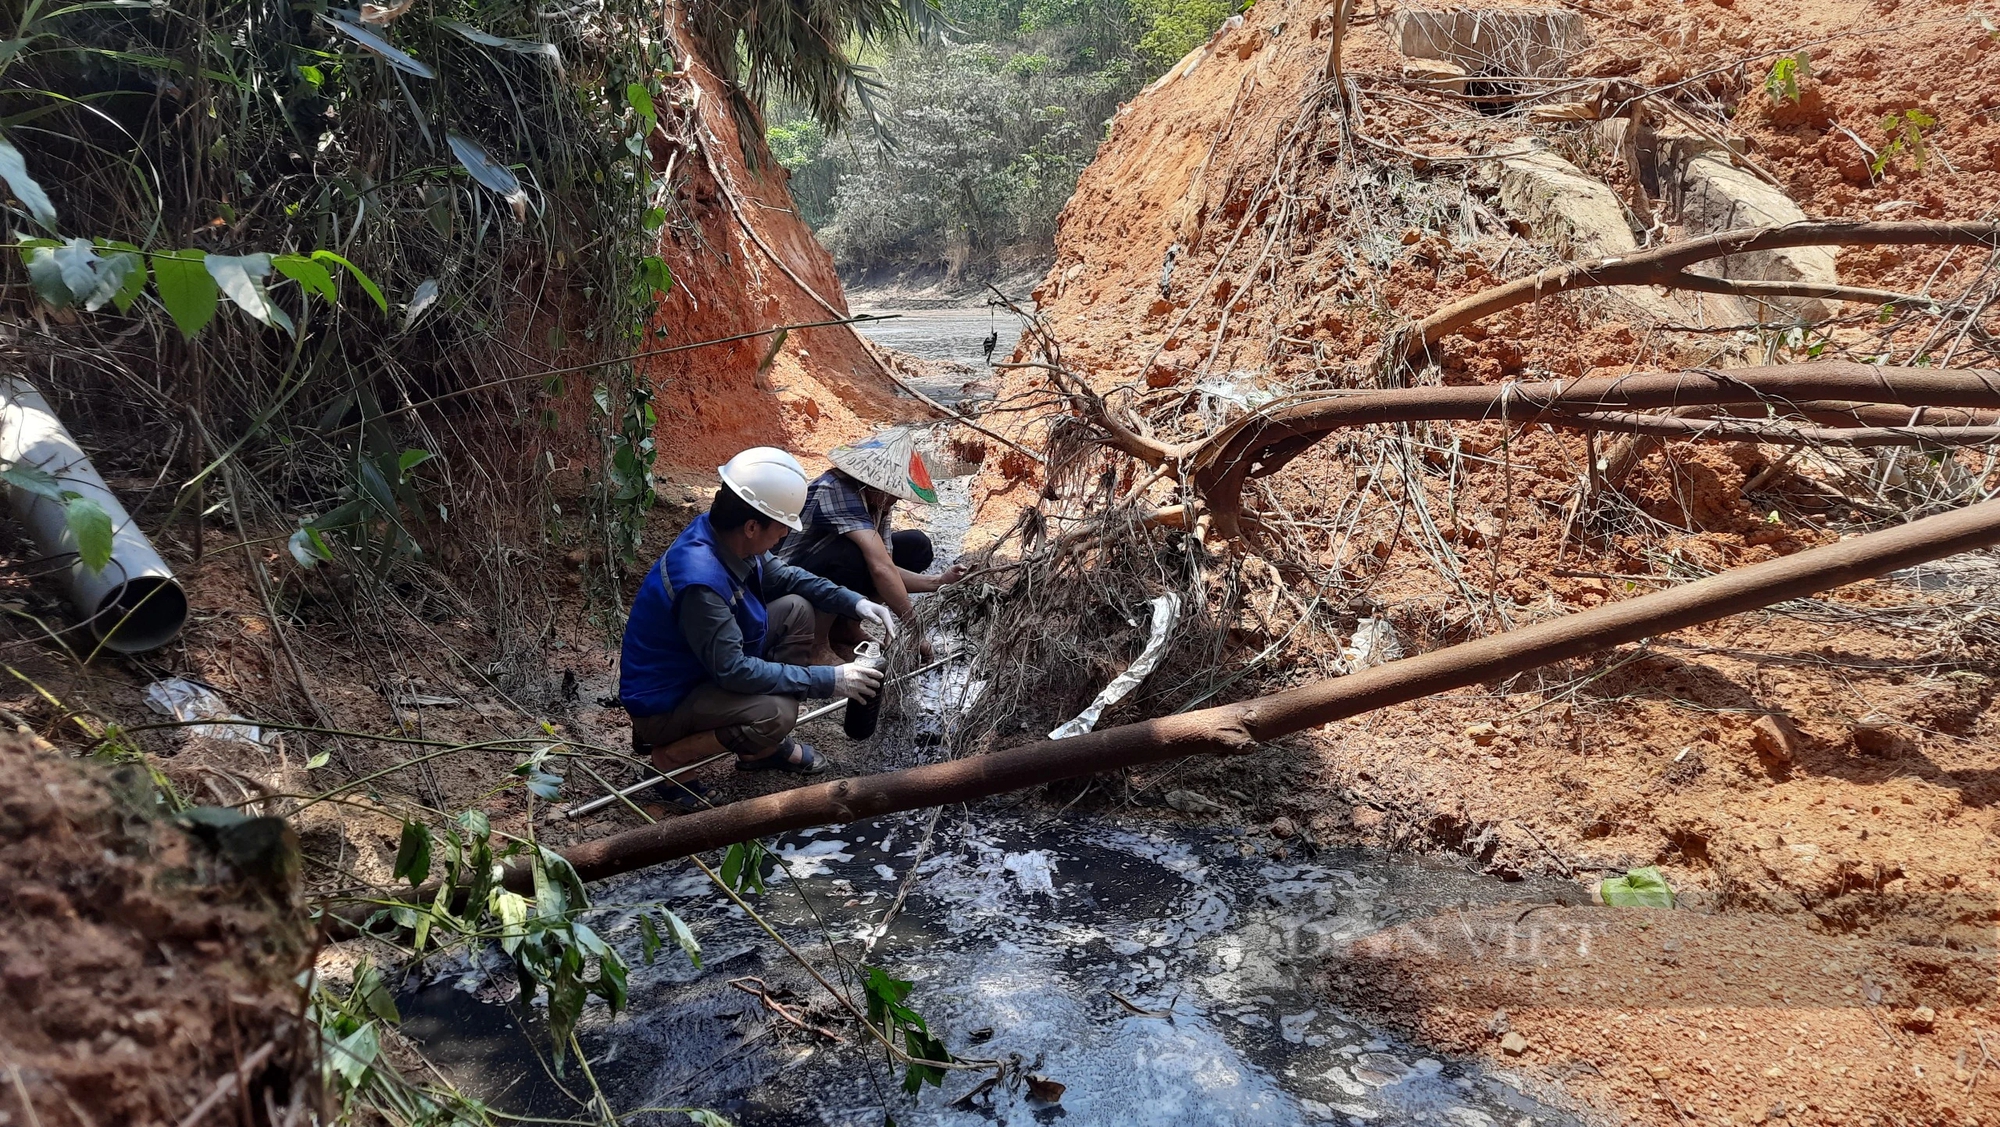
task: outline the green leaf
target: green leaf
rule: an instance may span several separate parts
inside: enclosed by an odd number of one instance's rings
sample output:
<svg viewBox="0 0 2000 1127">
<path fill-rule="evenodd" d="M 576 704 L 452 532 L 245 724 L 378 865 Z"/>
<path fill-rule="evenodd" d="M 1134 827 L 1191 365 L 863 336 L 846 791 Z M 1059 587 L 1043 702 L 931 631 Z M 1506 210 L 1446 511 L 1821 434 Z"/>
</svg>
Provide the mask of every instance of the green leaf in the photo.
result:
<svg viewBox="0 0 2000 1127">
<path fill-rule="evenodd" d="M 660 256 L 647 256 L 640 261 L 640 282 L 650 290 L 664 293 L 671 290 L 674 280 L 670 269 Z"/>
<path fill-rule="evenodd" d="M 713 1111 L 705 1109 L 688 1108 L 679 1110 L 699 1127 L 734 1127 L 730 1120 Z"/>
<path fill-rule="evenodd" d="M 315 250 L 311 256 L 314 261 L 330 262 L 340 266 L 351 275 L 384 314 L 388 311 L 388 304 L 382 290 L 366 273 L 342 256 L 334 252 L 325 250 Z"/>
<path fill-rule="evenodd" d="M 653 207 L 648 209 L 642 214 L 641 221 L 644 230 L 650 232 L 657 231 L 666 223 L 667 213 L 664 208 Z"/>
<path fill-rule="evenodd" d="M 614 1015 L 627 1004 L 628 996 L 628 985 L 629 969 L 617 953 L 607 947 L 599 957 L 597 978 L 590 984 L 590 991 L 603 998 Z"/>
<path fill-rule="evenodd" d="M 579 911 L 589 907 L 588 894 L 579 875 L 569 861 L 554 851 L 544 848 L 539 848 L 542 864 L 551 881 L 561 887 L 568 905 L 575 910 Z"/>
<path fill-rule="evenodd" d="M 399 475 L 406 476 L 412 469 L 435 457 L 432 452 L 418 449 L 404 450 L 399 457 L 398 463 Z"/>
<path fill-rule="evenodd" d="M 864 966 L 864 992 L 867 999 L 869 1021 L 881 1026 L 889 1009 L 898 1006 L 907 996 L 913 987 L 913 982 L 894 978 L 881 968 Z"/>
<path fill-rule="evenodd" d="M 565 890 L 559 881 L 552 879 L 547 863 L 548 851 L 537 848 L 531 858 L 531 869 L 533 880 L 535 913 L 538 918 L 546 920 L 560 920 L 567 917 L 569 905 Z"/>
<path fill-rule="evenodd" d="M 330 759 L 330 753 L 322 751 L 313 755 L 308 759 L 305 767 L 309 770 L 315 770 L 326 766 Z"/>
<path fill-rule="evenodd" d="M 0 41 L 0 66 L 4 66 L 41 35 L 30 35 L 28 36 Z"/>
<path fill-rule="evenodd" d="M 65 494 L 65 517 L 69 530 L 76 540 L 78 556 L 90 572 L 100 572 L 110 560 L 114 539 L 114 530 L 108 513 L 96 501 L 73 494 Z"/>
<path fill-rule="evenodd" d="M 205 252 L 198 250 L 183 250 L 151 255 L 151 263 L 155 285 L 163 304 L 186 339 L 191 340 L 207 326 L 214 316 L 220 292 L 215 280 L 204 266 Z"/>
<path fill-rule="evenodd" d="M 338 289 L 329 272 L 324 265 L 306 256 L 287 254 L 275 256 L 271 259 L 272 266 L 287 277 L 298 283 L 307 291 L 320 294 L 330 304 L 338 304 Z"/>
<path fill-rule="evenodd" d="M 328 1048 L 327 1057 L 332 1066 L 350 1086 L 360 1086 L 379 1053 L 380 1045 L 375 1023 L 369 1021 Z"/>
<path fill-rule="evenodd" d="M 752 840 L 731 845 L 726 852 L 719 874 L 724 884 L 739 893 L 763 893 L 766 889 L 763 874 L 768 854 L 760 841 Z"/>
<path fill-rule="evenodd" d="M 272 272 L 272 257 L 267 254 L 259 253 L 245 256 L 208 255 L 205 260 L 205 267 L 222 292 L 235 304 L 256 320 L 268 325 L 294 332 L 290 317 L 271 300 L 263 281 Z"/>
<path fill-rule="evenodd" d="M 640 116 L 644 125 L 644 132 L 650 133 L 657 123 L 656 108 L 650 93 L 644 84 L 633 82 L 626 87 L 626 101 Z"/>
<path fill-rule="evenodd" d="M 502 928 L 499 939 L 504 951 L 512 955 L 519 949 L 526 934 L 526 923 L 528 915 L 528 905 L 526 899 L 508 890 L 496 888 L 491 893 L 489 908 L 501 922 Z"/>
<path fill-rule="evenodd" d="M 491 830 L 489 818 L 482 810 L 468 809 L 460 814 L 458 818 L 459 824 L 473 842 L 483 843 L 489 838 Z"/>
<path fill-rule="evenodd" d="M 23 155 L 4 135 L 0 133 L 0 176 L 38 224 L 52 232 L 56 231 L 57 215 L 51 199 L 39 184 L 29 173 Z"/>
<path fill-rule="evenodd" d="M 949 1064 L 953 1058 L 941 1041 L 927 1033 L 909 1028 L 905 1033 L 906 1052 L 912 1059 L 908 1066 L 903 1086 L 905 1092 L 914 1095 L 927 1083 L 941 1087 L 945 1074 L 944 1069 L 917 1062 L 930 1061 Z"/>
<path fill-rule="evenodd" d="M 1605 906 L 1657 908 L 1668 909 L 1673 908 L 1673 893 L 1667 882 L 1656 867 L 1630 869 L 1623 877 L 1601 881 L 1598 894 Z"/>
<path fill-rule="evenodd" d="M 369 1012 L 379 1019 L 393 1024 L 400 1023 L 400 1014 L 379 970 L 365 959 L 355 970 L 354 992 Z"/>
<path fill-rule="evenodd" d="M 117 252 L 106 257 L 98 254 L 98 245 L 82 238 L 58 239 L 23 239 L 20 250 L 33 288 L 44 301 L 59 309 L 81 304 L 93 312 L 109 302 L 120 301 L 122 310 L 144 286 L 143 262 L 136 253 Z"/>
<path fill-rule="evenodd" d="M 24 240 L 21 252 L 32 287 L 40 298 L 56 309 L 68 308 L 75 303 L 75 296 L 64 281 L 62 269 L 55 255 L 55 249 L 62 245 L 52 239 Z"/>
<path fill-rule="evenodd" d="M 16 489 L 20 489 L 35 495 L 56 501 L 62 501 L 65 495 L 58 478 L 39 468 L 15 463 L 0 468 L 0 481 Z"/>
<path fill-rule="evenodd" d="M 123 277 L 123 282 L 111 299 L 120 314 L 127 312 L 144 290 L 148 276 L 144 259 L 137 246 L 126 242 L 99 240 L 98 245 L 115 253 L 106 256 L 107 263 L 116 263 L 115 267 Z"/>
<path fill-rule="evenodd" d="M 670 911 L 663 911 L 663 915 L 676 941 L 690 960 L 696 970 L 702 969 L 701 947 L 688 925 L 676 914 Z"/>
<path fill-rule="evenodd" d="M 316 530 L 309 527 L 301 527 L 292 533 L 287 542 L 287 550 L 298 565 L 308 569 L 331 560 L 331 554 L 323 539 Z"/>
<path fill-rule="evenodd" d="M 406 879 L 414 888 L 429 877 L 432 861 L 432 838 L 428 827 L 417 821 L 406 821 L 402 828 L 401 839 L 392 876 Z"/>
<path fill-rule="evenodd" d="M 664 946 L 656 927 L 649 914 L 641 914 L 638 921 L 640 926 L 642 941 L 642 957 L 644 965 L 650 966 L 654 964 L 658 951 Z"/>
</svg>

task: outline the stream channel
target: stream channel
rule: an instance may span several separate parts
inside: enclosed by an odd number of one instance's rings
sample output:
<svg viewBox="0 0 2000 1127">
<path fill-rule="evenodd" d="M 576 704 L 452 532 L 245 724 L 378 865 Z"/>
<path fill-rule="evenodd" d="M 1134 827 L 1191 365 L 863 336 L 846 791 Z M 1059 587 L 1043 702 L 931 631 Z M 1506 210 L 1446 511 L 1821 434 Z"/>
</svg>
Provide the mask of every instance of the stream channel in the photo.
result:
<svg viewBox="0 0 2000 1127">
<path fill-rule="evenodd" d="M 1142 1125 L 1438 1124 L 1447 1127 L 1525 1127 L 1581 1121 L 1526 1094 L 1512 1073 L 1440 1054 L 1365 1024 L 1341 1008 L 1338 967 L 1349 944 L 1381 931 L 1480 905 L 1582 900 L 1569 882 L 1505 882 L 1450 864 L 1290 841 L 1283 857 L 1244 827 L 1150 821 L 1143 811 L 1055 813 L 1004 798 L 977 806 L 896 815 L 778 838 L 768 891 L 751 902 L 800 951 L 861 1004 L 852 964 L 861 961 L 915 984 L 908 1000 L 956 1057 L 1010 1062 L 1004 1081 L 966 1099 L 989 1073 L 956 1072 L 912 1098 L 901 1090 L 902 1074 L 762 930 L 690 863 L 672 863 L 597 884 L 588 924 L 630 963 L 630 1005 L 615 1018 L 594 998 L 577 1034 L 611 1108 L 711 1108 L 741 1127 L 948 1127 L 1009 1124 Z M 573 1062 L 560 1078 L 545 1065 L 547 1038 L 538 1006 L 523 1007 L 508 961 L 494 948 L 412 977 L 400 1000 L 405 1030 L 464 1091 L 511 1114 L 574 1120 L 589 1084 Z M 926 321 L 940 331 L 926 341 L 882 341 L 936 359 L 979 360 L 984 311 L 922 311 L 900 327 Z M 665 906 L 687 921 L 700 942 L 704 966 L 697 970 L 670 940 L 651 966 L 643 962 L 639 914 Z M 942 565 L 956 551 L 969 509 L 969 483 L 957 481 L 929 517 Z M 845 1039 L 839 1043 L 786 1022 L 736 983 L 755 977 L 797 1015 Z M 928 755 L 900 724 L 884 724 L 883 767 L 909 766 Z M 941 704 L 957 690 L 939 670 L 916 698 Z M 1027 1072 L 1065 1085 L 1059 1101 L 1033 1099 Z M 621 1115 L 622 1123 L 686 1123 L 680 1113 Z"/>
</svg>

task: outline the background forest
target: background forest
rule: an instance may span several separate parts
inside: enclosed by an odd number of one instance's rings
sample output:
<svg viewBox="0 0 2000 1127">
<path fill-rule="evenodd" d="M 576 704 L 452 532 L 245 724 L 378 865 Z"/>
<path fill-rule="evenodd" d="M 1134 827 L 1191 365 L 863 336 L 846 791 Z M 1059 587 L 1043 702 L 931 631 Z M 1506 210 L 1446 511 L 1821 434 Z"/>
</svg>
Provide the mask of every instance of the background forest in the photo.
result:
<svg viewBox="0 0 2000 1127">
<path fill-rule="evenodd" d="M 1206 38 L 1243 4 L 1236 0 L 943 0 L 938 6 L 950 27 L 870 54 L 877 85 L 857 89 L 858 110 L 843 130 L 832 134 L 802 105 L 779 97 L 768 109 L 772 153 L 794 174 L 790 185 L 798 206 L 851 278 L 940 270 L 948 282 L 984 277 L 1004 269 L 1033 268 L 1051 252 L 1056 218 L 1120 104 Z"/>
</svg>

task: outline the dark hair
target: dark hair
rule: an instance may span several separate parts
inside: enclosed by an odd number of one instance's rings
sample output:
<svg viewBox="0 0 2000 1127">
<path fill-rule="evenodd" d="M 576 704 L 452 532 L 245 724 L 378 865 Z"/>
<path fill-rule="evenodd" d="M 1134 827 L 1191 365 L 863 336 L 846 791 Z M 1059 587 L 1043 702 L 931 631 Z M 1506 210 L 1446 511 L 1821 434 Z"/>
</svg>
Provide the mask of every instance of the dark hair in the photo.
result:
<svg viewBox="0 0 2000 1127">
<path fill-rule="evenodd" d="M 726 485 L 717 490 L 709 511 L 710 525 L 718 531 L 734 531 L 750 520 L 756 520 L 767 524 L 776 523 L 772 518 L 753 507 Z"/>
</svg>

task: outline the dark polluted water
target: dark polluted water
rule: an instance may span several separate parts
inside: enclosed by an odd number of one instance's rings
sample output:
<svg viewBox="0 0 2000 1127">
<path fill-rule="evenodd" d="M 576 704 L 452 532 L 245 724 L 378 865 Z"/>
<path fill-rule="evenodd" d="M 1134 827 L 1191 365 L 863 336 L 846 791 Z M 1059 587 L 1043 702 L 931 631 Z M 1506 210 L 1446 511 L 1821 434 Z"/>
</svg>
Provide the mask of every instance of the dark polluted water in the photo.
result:
<svg viewBox="0 0 2000 1127">
<path fill-rule="evenodd" d="M 1346 849 L 1275 861 L 1233 834 L 1096 818 L 1047 823 L 956 808 L 945 812 L 920 859 L 928 814 L 909 814 L 786 837 L 759 911 L 837 983 L 829 939 L 850 959 L 872 940 L 865 961 L 915 984 L 909 1000 L 956 1056 L 1018 1062 L 1015 1081 L 964 1101 L 983 1074 L 960 1071 L 911 1098 L 883 1057 L 772 941 L 697 870 L 683 862 L 595 886 L 597 909 L 588 922 L 632 963 L 630 1007 L 613 1019 L 594 1001 L 579 1033 L 592 1073 L 615 1110 L 690 1106 L 714 1109 L 743 1127 L 1028 1124 L 1440 1124 L 1452 1127 L 1518 1127 L 1579 1122 L 1521 1093 L 1509 1075 L 1472 1061 L 1446 1058 L 1361 1024 L 1309 989 L 1333 952 L 1355 939 L 1465 906 L 1578 899 L 1574 885 L 1502 882 L 1447 866 Z M 516 1115 L 572 1118 L 589 1086 L 573 1062 L 560 1080 L 544 1068 L 502 957 L 488 951 L 478 966 L 462 960 L 404 995 L 405 1028 L 466 1091 Z M 636 906 L 662 901 L 693 926 L 706 960 L 699 972 L 671 945 L 645 967 Z M 840 1045 L 787 1023 L 730 981 L 755 975 L 799 1015 L 846 1038 Z M 1060 1103 L 1033 1102 L 1020 1070 L 1064 1084 Z M 879 923 L 906 880 L 907 898 L 885 933 Z M 685 1123 L 681 1115 L 642 1113 L 621 1123 Z"/>
</svg>

